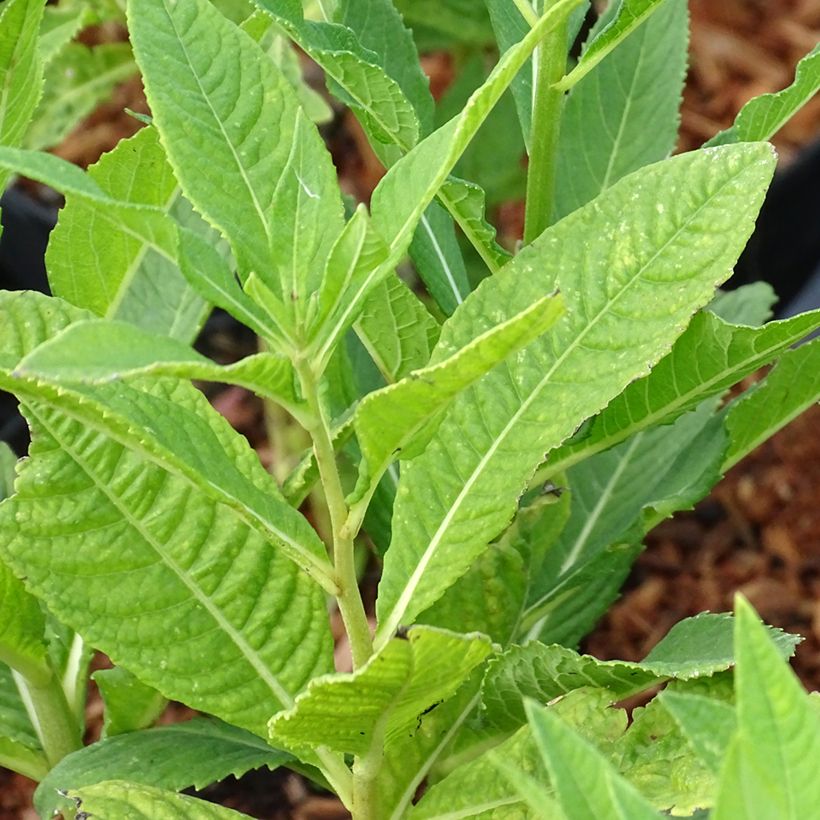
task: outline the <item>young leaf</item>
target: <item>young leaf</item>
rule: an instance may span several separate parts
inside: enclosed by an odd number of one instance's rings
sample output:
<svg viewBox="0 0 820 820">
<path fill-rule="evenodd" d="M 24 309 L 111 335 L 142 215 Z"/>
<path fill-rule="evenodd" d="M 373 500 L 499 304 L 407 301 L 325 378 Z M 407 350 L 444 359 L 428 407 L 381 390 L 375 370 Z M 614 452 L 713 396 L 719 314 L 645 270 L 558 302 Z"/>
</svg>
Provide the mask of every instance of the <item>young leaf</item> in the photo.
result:
<svg viewBox="0 0 820 820">
<path fill-rule="evenodd" d="M 45 5 L 39 0 L 7 0 L 0 9 L 0 145 L 9 146 L 20 145 L 42 92 L 42 66 L 38 48 L 38 33 Z M 5 188 L 9 174 L 0 170 L 0 192 Z"/>
<path fill-rule="evenodd" d="M 566 91 L 574 86 L 627 38 L 656 11 L 661 7 L 665 0 L 620 0 L 615 14 L 611 22 L 598 32 L 596 37 L 587 45 L 578 63 L 572 71 L 556 84 L 556 88 Z"/>
<path fill-rule="evenodd" d="M 229 239 L 243 280 L 253 273 L 299 317 L 305 318 L 309 296 L 318 289 L 324 261 L 343 226 L 343 208 L 332 160 L 313 124 L 307 119 L 288 81 L 250 36 L 233 25 L 205 0 L 174 4 L 166 0 L 130 0 L 128 7 L 130 36 L 142 71 L 153 116 L 182 189 L 194 206 Z M 198 122 L 197 140 L 190 140 L 190 121 Z"/>
<path fill-rule="evenodd" d="M 784 662 L 749 604 L 738 596 L 736 603 L 736 629 L 737 667 L 735 672 L 738 730 L 722 769 L 717 801 L 713 815 L 718 820 L 760 817 L 763 810 L 768 816 L 795 819 L 804 817 L 807 807 L 820 805 L 820 783 L 816 776 L 816 761 L 820 755 L 820 713 L 814 708 L 796 676 Z"/>
<path fill-rule="evenodd" d="M 87 180 L 96 182 L 102 192 L 125 204 L 155 208 L 164 214 L 165 249 L 174 255 L 171 259 L 152 246 L 148 237 L 131 235 L 110 220 L 111 208 L 82 196 L 68 195 L 57 226 L 51 235 L 46 257 L 50 284 L 54 294 L 105 317 L 125 320 L 145 328 L 186 341 L 192 341 L 204 320 L 206 305 L 181 275 L 176 263 L 173 217 L 185 213 L 178 186 L 159 142 L 157 130 L 150 127 L 143 129 L 130 139 L 124 140 L 89 169 Z M 206 237 L 209 228 L 193 215 L 188 221 Z M 156 216 L 158 226 L 164 217 Z"/>
<path fill-rule="evenodd" d="M 368 496 L 393 458 L 410 459 L 421 453 L 434 432 L 443 412 L 455 396 L 484 375 L 503 359 L 526 346 L 551 328 L 563 313 L 563 304 L 560 296 L 548 296 L 534 303 L 530 308 L 481 335 L 460 351 L 423 369 L 414 371 L 402 381 L 370 394 L 359 404 L 353 421 L 362 455 L 359 482 L 353 496 L 354 500 Z"/>
<path fill-rule="evenodd" d="M 167 791 L 123 781 L 106 781 L 68 793 L 68 798 L 89 817 L 111 818 L 118 817 L 134 820 L 188 820 L 196 816 L 197 820 L 235 820 L 249 816 L 205 801 Z"/>
<path fill-rule="evenodd" d="M 591 817 L 623 817 L 632 820 L 648 820 L 659 816 L 637 790 L 621 777 L 605 757 L 587 741 L 580 737 L 549 709 L 540 706 L 532 701 L 527 701 L 526 708 L 530 726 L 536 743 L 549 774 L 560 805 L 568 820 L 586 820 Z"/>
<path fill-rule="evenodd" d="M 764 94 L 747 102 L 739 113 L 732 127 L 715 135 L 707 144 L 709 146 L 769 139 L 801 108 L 815 96 L 820 89 L 820 45 L 818 45 L 798 63 L 794 81 L 788 88 L 776 93 Z"/>
<path fill-rule="evenodd" d="M 111 669 L 96 670 L 91 676 L 97 685 L 104 703 L 104 719 L 102 737 L 106 738 L 147 728 L 157 720 L 167 705 L 167 700 L 153 687 L 148 686 L 122 667 L 115 667 Z"/>
<path fill-rule="evenodd" d="M 509 730 L 522 725 L 525 719 L 522 700 L 529 697 L 545 703 L 562 694 L 590 685 L 609 690 L 613 701 L 622 699 L 669 679 L 685 680 L 710 676 L 734 664 L 733 639 L 733 620 L 730 615 L 705 613 L 678 623 L 644 660 L 638 663 L 622 661 L 600 661 L 590 656 L 580 655 L 565 647 L 531 642 L 522 647 L 514 647 L 491 661 L 483 685 L 483 705 L 487 718 L 498 728 Z M 787 633 L 774 631 L 780 653 L 787 657 L 793 653 L 796 639 Z"/>
<path fill-rule="evenodd" d="M 178 791 L 191 787 L 200 789 L 230 775 L 240 777 L 248 771 L 264 766 L 274 769 L 293 760 L 290 756 L 273 748 L 256 736 L 222 722 L 207 718 L 195 718 L 184 722 L 107 738 L 66 757 L 50 772 L 37 789 L 34 800 L 37 811 L 44 817 L 50 817 L 59 804 L 58 790 L 79 789 L 112 779 L 126 780 L 143 785 Z"/>
<path fill-rule="evenodd" d="M 458 578 L 511 519 L 518 498 L 545 452 L 562 443 L 594 409 L 603 407 L 636 377 L 644 374 L 670 347 L 696 309 L 707 302 L 715 287 L 728 273 L 749 232 L 772 171 L 772 149 L 763 145 L 748 145 L 678 157 L 632 174 L 544 233 L 499 274 L 483 283 L 448 324 L 439 343 L 439 351 L 456 350 L 518 306 L 529 304 L 558 287 L 566 301 L 568 313 L 548 335 L 502 365 L 457 399 L 425 453 L 404 468 L 395 508 L 393 538 L 396 548 L 387 552 L 377 605 L 380 641 L 385 641 L 400 623 L 410 623 Z M 629 202 L 634 222 L 623 219 Z M 639 198 L 643 205 L 636 210 L 631 204 Z"/>
<path fill-rule="evenodd" d="M 35 780 L 41 780 L 48 772 L 49 766 L 20 695 L 10 668 L 0 661 L 0 765 L 21 773 Z"/>
<path fill-rule="evenodd" d="M 416 730 L 425 712 L 451 696 L 469 675 L 492 651 L 490 640 L 478 635 L 465 636 L 425 627 L 417 627 L 409 631 L 406 639 L 395 639 L 365 665 L 350 675 L 332 675 L 313 680 L 291 708 L 275 716 L 270 723 L 270 735 L 274 742 L 293 749 L 312 749 L 323 745 L 334 751 L 363 755 L 395 740 L 403 733 Z"/>
<path fill-rule="evenodd" d="M 688 38 L 688 16 L 686 0 L 666 0 L 654 15 L 619 47 L 602 61 L 598 68 L 574 87 L 564 106 L 558 147 L 555 201 L 553 220 L 557 220 L 588 202 L 620 178 L 643 166 L 663 159 L 671 154 L 677 140 L 680 101 L 686 70 Z M 614 2 L 596 28 L 607 24 L 617 6 Z"/>
</svg>

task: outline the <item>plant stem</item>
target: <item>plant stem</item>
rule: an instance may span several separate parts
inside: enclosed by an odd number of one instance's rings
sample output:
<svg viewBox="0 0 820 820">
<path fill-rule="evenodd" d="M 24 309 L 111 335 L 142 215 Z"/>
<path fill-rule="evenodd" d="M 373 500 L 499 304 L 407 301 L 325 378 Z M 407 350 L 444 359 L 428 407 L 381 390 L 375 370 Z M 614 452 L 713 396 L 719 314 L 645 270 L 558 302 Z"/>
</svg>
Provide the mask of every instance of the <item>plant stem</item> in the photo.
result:
<svg viewBox="0 0 820 820">
<path fill-rule="evenodd" d="M 534 58 L 537 62 L 533 107 L 532 129 L 527 183 L 524 243 L 529 244 L 543 232 L 551 223 L 555 185 L 557 148 L 564 101 L 564 92 L 554 89 L 552 85 L 563 77 L 566 69 L 568 22 L 566 17 L 541 43 Z M 545 0 L 545 6 L 550 4 L 555 0 Z"/>
<path fill-rule="evenodd" d="M 371 634 L 358 585 L 354 556 L 354 535 L 346 526 L 348 511 L 338 470 L 328 421 L 320 399 L 316 378 L 308 363 L 296 360 L 295 367 L 301 383 L 303 393 L 312 415 L 309 429 L 330 515 L 333 538 L 333 557 L 336 576 L 335 580 L 339 590 L 336 596 L 339 608 L 350 643 L 354 668 L 359 668 L 368 660 L 373 651 Z"/>
<path fill-rule="evenodd" d="M 50 767 L 54 766 L 67 755 L 81 747 L 80 730 L 57 677 L 52 676 L 48 682 L 36 684 L 15 670 L 13 676 L 22 699 L 41 744 Z"/>
</svg>

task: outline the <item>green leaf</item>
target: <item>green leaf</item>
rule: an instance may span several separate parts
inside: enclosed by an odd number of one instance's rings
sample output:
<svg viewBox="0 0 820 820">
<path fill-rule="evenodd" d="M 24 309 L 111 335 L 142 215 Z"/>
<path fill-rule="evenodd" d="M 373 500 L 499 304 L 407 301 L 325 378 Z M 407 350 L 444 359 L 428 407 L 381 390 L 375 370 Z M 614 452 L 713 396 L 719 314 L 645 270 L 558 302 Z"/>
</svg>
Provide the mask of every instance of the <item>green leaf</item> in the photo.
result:
<svg viewBox="0 0 820 820">
<path fill-rule="evenodd" d="M 7 664 L 34 682 L 45 683 L 51 678 L 51 672 L 47 659 L 47 652 L 44 640 L 45 632 L 45 619 L 38 601 L 26 591 L 22 583 L 4 563 L 0 561 L 0 650 L 0 662 Z"/>
<path fill-rule="evenodd" d="M 398 383 L 370 394 L 358 405 L 353 421 L 362 455 L 359 480 L 353 499 L 358 500 L 370 493 L 391 461 L 395 459 L 411 459 L 420 454 L 435 432 L 443 412 L 456 395 L 479 379 L 501 361 L 529 344 L 551 328 L 563 313 L 563 303 L 560 296 L 548 296 L 536 302 L 526 310 L 482 334 L 465 347 L 444 358 L 443 354 L 436 357 L 430 366 L 413 372 Z"/>
<path fill-rule="evenodd" d="M 42 756 L 42 765 L 47 767 L 37 735 L 32 725 L 16 684 L 11 669 L 5 664 L 0 661 L 0 737 L 0 755 L 4 754 L 7 749 L 23 748 L 34 754 Z"/>
<path fill-rule="evenodd" d="M 59 804 L 58 790 L 81 789 L 113 778 L 175 791 L 191 787 L 200 789 L 230 775 L 239 777 L 248 771 L 264 766 L 274 769 L 292 760 L 290 756 L 271 747 L 261 739 L 230 725 L 209 718 L 195 718 L 184 722 L 107 738 L 66 757 L 48 775 L 36 791 L 34 800 L 37 811 L 44 817 L 49 817 Z"/>
<path fill-rule="evenodd" d="M 425 627 L 418 627 L 409 631 L 406 639 L 396 638 L 353 674 L 327 676 L 313 680 L 291 709 L 275 716 L 270 724 L 270 735 L 274 742 L 295 749 L 310 749 L 325 746 L 334 751 L 362 755 L 417 729 L 424 713 L 452 695 L 469 674 L 493 651 L 489 640 L 476 634 L 465 636 Z"/>
<path fill-rule="evenodd" d="M 600 414 L 594 418 L 580 440 L 566 444 L 551 455 L 546 469 L 538 472 L 562 471 L 584 459 L 620 443 L 651 426 L 670 423 L 708 398 L 718 395 L 781 354 L 820 325 L 820 311 L 814 311 L 757 328 L 728 324 L 708 310 L 697 314 L 667 356 L 659 362 L 647 376 L 632 383 Z"/>
<path fill-rule="evenodd" d="M 591 817 L 620 817 L 640 820 L 659 816 L 635 788 L 619 775 L 613 766 L 595 747 L 580 737 L 550 710 L 540 706 L 531 700 L 526 702 L 528 717 L 535 741 L 551 779 L 559 802 L 568 820 L 586 820 Z"/>
<path fill-rule="evenodd" d="M 726 425 L 730 439 L 729 449 L 723 466 L 725 471 L 809 407 L 820 400 L 820 341 L 814 341 L 786 353 L 765 379 L 733 402 L 726 410 Z"/>
<path fill-rule="evenodd" d="M 132 138 L 121 141 L 115 149 L 90 168 L 86 180 L 97 183 L 101 191 L 124 205 L 157 209 L 158 213 L 149 217 L 161 232 L 161 248 L 153 246 L 152 237 L 124 230 L 127 226 L 110 218 L 112 206 L 69 192 L 57 226 L 51 236 L 46 257 L 50 283 L 54 294 L 105 317 L 128 321 L 150 330 L 191 342 L 204 320 L 206 305 L 188 284 L 177 267 L 173 217 L 184 219 L 205 235 L 209 229 L 193 215 L 186 218 L 176 181 L 159 142 L 156 128 L 144 128 Z M 123 209 L 126 220 L 133 218 Z"/>
<path fill-rule="evenodd" d="M 816 761 L 820 755 L 820 714 L 813 706 L 796 676 L 785 663 L 749 604 L 738 595 L 736 602 L 736 628 L 737 668 L 735 672 L 738 730 L 725 761 L 713 816 L 718 820 L 725 820 L 768 816 L 788 819 L 805 817 L 807 807 L 820 805 L 820 783 L 816 776 Z"/>
<path fill-rule="evenodd" d="M 819 44 L 798 63 L 794 81 L 790 86 L 780 92 L 764 94 L 747 102 L 740 111 L 732 127 L 715 135 L 707 144 L 709 146 L 770 139 L 788 120 L 820 91 L 820 46 Z"/>
<path fill-rule="evenodd" d="M 62 621 L 162 693 L 260 733 L 277 705 L 286 706 L 311 677 L 328 669 L 330 645 L 323 592 L 272 541 L 278 532 L 291 543 L 307 538 L 305 555 L 324 551 L 306 521 L 282 501 L 273 482 L 243 438 L 237 435 L 192 386 L 166 379 L 146 386 L 147 393 L 124 384 L 81 389 L 55 388 L 20 377 L 0 381 L 20 394 L 26 381 L 31 392 L 23 398 L 34 435 L 30 456 L 18 480 L 16 496 L 0 505 L 0 551 L 9 564 Z M 2 312 L 13 320 L 0 323 L 0 347 L 8 357 L 17 357 L 83 314 L 59 301 L 29 293 L 6 296 Z M 244 515 L 236 505 L 239 499 L 268 508 Z M 132 450 L 99 430 L 121 436 Z M 59 511 L 69 508 L 84 511 L 69 517 Z M 226 489 L 236 500 L 224 504 Z M 259 531 L 260 515 L 269 522 Z"/>
<path fill-rule="evenodd" d="M 0 501 L 9 496 L 13 493 L 13 487 L 17 458 L 15 454 L 5 442 L 0 442 Z"/>
<path fill-rule="evenodd" d="M 122 667 L 95 671 L 91 676 L 97 685 L 104 703 L 103 738 L 110 737 L 147 728 L 153 724 L 167 705 L 167 700 L 152 687 L 148 686 Z"/>
<path fill-rule="evenodd" d="M 42 92 L 42 66 L 38 48 L 38 34 L 45 5 L 39 0 L 7 0 L 0 10 L 0 146 L 16 146 L 22 143 L 27 128 Z M 0 171 L 0 192 L 5 188 L 9 174 Z"/>
<path fill-rule="evenodd" d="M 125 43 L 105 43 L 91 48 L 78 43 L 72 43 L 61 49 L 58 59 L 50 63 L 45 72 L 44 94 L 34 114 L 32 123 L 25 137 L 25 147 L 32 149 L 44 149 L 57 145 L 89 114 L 102 102 L 108 99 L 118 85 L 138 73 L 129 45 Z"/>
<path fill-rule="evenodd" d="M 188 379 L 240 385 L 263 397 L 271 399 L 298 413 L 302 403 L 296 394 L 293 371 L 290 361 L 279 354 L 261 353 L 250 356 L 230 365 L 222 366 L 216 364 L 187 345 L 174 339 L 149 333 L 127 323 L 102 320 L 86 320 L 73 324 L 37 348 L 22 361 L 16 372 L 30 374 L 48 379 L 92 384 L 109 382 L 136 375 L 171 376 Z"/>
<path fill-rule="evenodd" d="M 492 47 L 494 43 L 493 33 L 484 4 L 473 0 L 396 0 L 396 5 L 407 23 L 418 33 L 418 29 L 435 31 L 456 42 L 479 47 Z M 439 43 L 435 43 L 439 48 L 450 43 Z"/>
<path fill-rule="evenodd" d="M 665 0 L 619 0 L 617 10 L 609 23 L 599 31 L 595 37 L 586 47 L 577 65 L 554 87 L 565 91 L 571 88 L 598 65 L 604 58 L 624 41 L 656 11 L 661 7 Z"/>
<path fill-rule="evenodd" d="M 522 647 L 514 647 L 490 661 L 483 685 L 483 705 L 487 719 L 500 729 L 510 730 L 525 723 L 523 699 L 532 698 L 544 703 L 583 686 L 592 686 L 609 690 L 613 702 L 627 697 L 670 679 L 683 680 L 709 676 L 733 666 L 733 620 L 730 615 L 705 613 L 677 623 L 644 660 L 638 663 L 623 661 L 600 661 L 590 656 L 580 655 L 565 647 L 531 642 Z M 793 653 L 796 637 L 772 629 L 781 655 L 788 657 Z"/>
<path fill-rule="evenodd" d="M 68 798 L 89 817 L 111 818 L 118 817 L 134 820 L 189 820 L 195 816 L 198 820 L 229 820 L 248 816 L 208 802 L 167 791 L 123 781 L 107 781 L 68 793 Z"/>
<path fill-rule="evenodd" d="M 42 61 L 46 67 L 93 17 L 91 10 L 85 2 L 67 5 L 63 2 L 59 6 L 49 5 L 44 9 L 42 22 L 40 28 L 39 50 Z"/>
<path fill-rule="evenodd" d="M 229 239 L 243 280 L 253 273 L 300 319 L 305 319 L 309 298 L 320 286 L 324 261 L 343 226 L 343 209 L 333 163 L 314 125 L 307 118 L 289 82 L 251 37 L 232 24 L 205 0 L 174 4 L 166 0 L 129 0 L 129 29 L 154 119 L 183 192 L 193 205 Z M 190 121 L 198 122 L 198 140 L 190 140 Z"/>
<path fill-rule="evenodd" d="M 654 15 L 618 48 L 601 62 L 598 68 L 574 87 L 564 106 L 558 147 L 554 221 L 559 219 L 590 201 L 619 179 L 643 166 L 663 159 L 672 153 L 678 134 L 680 101 L 686 71 L 688 38 L 688 16 L 686 0 L 666 0 Z M 606 15 L 599 20 L 597 29 L 606 24 L 617 4 L 611 4 Z"/>
<path fill-rule="evenodd" d="M 603 407 L 663 356 L 696 309 L 710 300 L 715 285 L 727 276 L 749 232 L 772 171 L 772 150 L 764 145 L 746 145 L 720 153 L 696 152 L 644 169 L 617 183 L 594 201 L 549 229 L 500 273 L 482 283 L 448 324 L 438 345 L 456 350 L 493 324 L 558 287 L 566 301 L 567 313 L 550 334 L 496 369 L 455 400 L 427 451 L 404 468 L 394 511 L 393 541 L 396 547 L 387 552 L 377 606 L 380 642 L 429 606 L 460 576 L 512 518 L 518 498 L 545 453 L 566 439 L 588 415 Z M 623 216 L 628 205 L 634 215 L 629 223 Z M 644 207 L 633 208 L 638 196 Z"/>
<path fill-rule="evenodd" d="M 715 772 L 719 771 L 727 750 L 738 725 L 733 706 L 710 697 L 670 690 L 658 694 L 660 701 L 680 727 L 690 743 L 693 750 L 709 769 Z"/>
</svg>

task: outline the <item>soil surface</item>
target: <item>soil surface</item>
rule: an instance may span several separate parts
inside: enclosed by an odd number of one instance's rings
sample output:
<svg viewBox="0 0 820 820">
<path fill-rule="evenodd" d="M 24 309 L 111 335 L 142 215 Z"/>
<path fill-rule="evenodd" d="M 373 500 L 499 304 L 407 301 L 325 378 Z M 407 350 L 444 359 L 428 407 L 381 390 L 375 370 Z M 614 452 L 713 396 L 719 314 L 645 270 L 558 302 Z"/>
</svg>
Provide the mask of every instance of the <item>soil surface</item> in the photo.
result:
<svg viewBox="0 0 820 820">
<path fill-rule="evenodd" d="M 642 659 L 676 621 L 705 610 L 729 611 L 735 591 L 744 592 L 766 621 L 806 637 L 795 657 L 794 667 L 808 689 L 820 690 L 820 406 L 809 411 L 737 466 L 694 511 L 677 515 L 652 531 L 618 602 L 584 643 L 583 650 L 601 658 Z M 682 109 L 681 150 L 690 150 L 730 124 L 740 107 L 752 97 L 789 84 L 797 60 L 814 46 L 820 33 L 820 2 L 811 0 L 690 0 L 693 29 L 690 71 Z M 263 820 L 332 820 L 349 816 L 334 798 L 318 794 L 294 773 L 260 771 L 214 785 L 198 795 Z M 113 99 L 80 126 L 55 152 L 85 167 L 138 128 L 138 122 L 122 110 L 148 111 L 138 80 L 125 84 Z M 366 198 L 382 174 L 353 118 L 343 115 L 325 130 L 346 189 Z M 214 396 L 214 404 L 249 438 L 267 464 L 271 458 L 258 401 L 233 387 Z M 0 768 L 0 820 L 34 820 L 31 798 L 35 783 Z M 820 96 L 804 109 L 774 140 L 785 163 L 820 133 Z M 209 341 L 217 358 L 233 358 L 252 351 L 254 342 L 237 338 L 217 323 Z M 512 242 L 521 232 L 521 208 L 513 202 L 497 212 L 501 234 Z M 430 55 L 424 59 L 435 91 L 444 90 L 451 76 L 446 55 Z M 88 710 L 92 736 L 101 721 L 101 702 L 92 687 Z M 90 41 L 121 38 L 122 33 L 111 29 L 87 33 Z M 181 720 L 185 709 L 177 706 L 167 717 Z"/>
</svg>

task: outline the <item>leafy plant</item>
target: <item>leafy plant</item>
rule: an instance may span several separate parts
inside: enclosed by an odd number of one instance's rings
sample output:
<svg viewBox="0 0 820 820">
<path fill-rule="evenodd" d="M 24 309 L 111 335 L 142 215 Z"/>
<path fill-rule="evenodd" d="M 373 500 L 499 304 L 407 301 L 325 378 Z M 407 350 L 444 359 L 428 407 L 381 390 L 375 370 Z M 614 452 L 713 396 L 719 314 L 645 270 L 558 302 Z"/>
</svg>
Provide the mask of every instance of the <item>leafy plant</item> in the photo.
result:
<svg viewBox="0 0 820 820">
<path fill-rule="evenodd" d="M 0 20 L 0 168 L 48 183 L 67 197 L 46 258 L 53 294 L 0 293 L 0 387 L 18 395 L 32 432 L 31 450 L 10 478 L 10 453 L 0 453 L 5 500 L 0 508 L 0 763 L 42 781 L 35 798 L 38 811 L 137 817 L 220 817 L 235 814 L 174 793 L 259 766 L 289 766 L 336 792 L 356 818 L 625 815 L 714 807 L 716 816 L 754 816 L 756 805 L 788 818 L 811 799 L 804 756 L 770 716 L 794 709 L 805 749 L 820 742 L 812 709 L 774 655 L 789 656 L 795 640 L 770 629 L 768 639 L 742 603 L 737 618 L 708 614 L 680 623 L 642 663 L 599 662 L 573 650 L 615 597 L 650 527 L 701 498 L 730 466 L 819 397 L 818 342 L 792 347 L 820 325 L 820 311 L 766 324 L 773 294 L 760 285 L 716 297 L 752 230 L 776 160 L 765 139 L 818 88 L 816 54 L 804 59 L 792 89 L 754 101 L 719 146 L 672 158 L 689 27 L 683 0 L 622 0 L 601 17 L 573 68 L 566 57 L 587 4 L 561 0 L 537 9 L 522 0 L 491 0 L 465 24 L 463 41 L 483 48 L 491 31 L 503 54 L 458 110 L 441 125 L 408 28 L 420 20 L 414 5 L 378 0 L 321 0 L 308 18 L 297 0 L 213 4 L 204 0 L 127 0 L 131 44 L 151 108 L 151 123 L 85 172 L 25 146 L 43 77 L 42 0 L 6 0 Z M 469 147 L 509 90 L 529 155 L 525 238 L 516 254 L 498 244 L 479 184 L 453 176 Z M 280 43 L 287 36 L 324 69 L 330 91 L 355 113 L 386 171 L 369 204 L 346 208 L 332 162 Z M 303 428 L 311 444 L 280 484 L 191 383 L 193 379 L 244 385 Z M 260 335 L 261 352 L 230 365 L 216 365 L 190 346 L 212 306 L 219 306 Z M 103 741 L 81 749 L 82 712 L 90 649 L 105 651 L 116 668 L 95 675 L 107 708 Z M 430 4 L 415 37 L 452 39 L 459 3 Z M 351 649 L 352 671 L 335 670 L 327 607 L 340 613 Z M 360 555 L 382 564 L 373 625 L 359 587 Z M 668 686 L 626 730 L 625 715 L 610 704 L 661 683 Z M 179 726 L 151 728 L 169 698 L 211 715 Z M 745 394 L 725 403 L 727 388 L 776 359 L 773 371 Z M 420 297 L 395 274 L 409 254 L 430 299 Z M 766 779 L 755 775 L 770 747 L 782 768 Z M 329 524 L 326 544 L 299 508 L 320 524 L 319 489 Z M 736 802 L 752 780 L 755 802 Z"/>
</svg>

